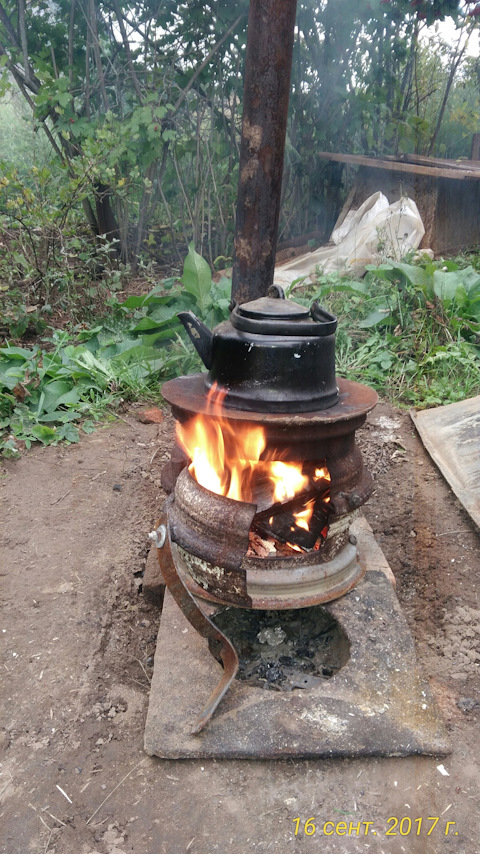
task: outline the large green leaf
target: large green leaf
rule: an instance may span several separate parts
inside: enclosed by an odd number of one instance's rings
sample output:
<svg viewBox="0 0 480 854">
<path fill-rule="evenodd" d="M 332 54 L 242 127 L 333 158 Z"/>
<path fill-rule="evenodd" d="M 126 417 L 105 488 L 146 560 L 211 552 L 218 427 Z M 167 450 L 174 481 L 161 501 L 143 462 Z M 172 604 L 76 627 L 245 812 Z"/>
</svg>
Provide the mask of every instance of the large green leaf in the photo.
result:
<svg viewBox="0 0 480 854">
<path fill-rule="evenodd" d="M 0 355 L 9 359 L 29 360 L 35 356 L 38 351 L 37 347 L 30 349 L 18 347 L 12 347 L 8 346 L 0 349 Z"/>
<path fill-rule="evenodd" d="M 382 264 L 377 267 L 370 265 L 367 266 L 367 270 L 372 272 L 372 274 L 389 281 L 395 281 L 399 276 L 403 276 L 410 284 L 421 289 L 426 296 L 432 295 L 432 275 L 423 267 L 400 262 Z"/>
<path fill-rule="evenodd" d="M 189 243 L 189 250 L 184 262 L 182 281 L 184 287 L 187 292 L 193 295 L 197 303 L 199 312 L 204 315 L 210 302 L 211 280 L 211 274 L 210 267 L 203 257 L 196 252 L 193 243 Z"/>
<path fill-rule="evenodd" d="M 172 323 L 172 319 L 175 315 L 175 310 L 170 317 L 162 321 L 157 321 L 148 316 L 141 319 L 131 330 L 133 333 L 152 332 L 168 325 L 169 327 L 174 326 L 180 326 L 180 321 Z"/>
<path fill-rule="evenodd" d="M 50 444 L 57 440 L 57 435 L 56 431 L 52 428 L 39 424 L 38 424 L 31 427 L 29 431 L 34 437 L 44 444 Z"/>
<path fill-rule="evenodd" d="M 457 272 L 446 272 L 439 270 L 435 270 L 433 277 L 433 287 L 434 293 L 441 301 L 452 301 L 455 297 L 456 292 L 461 284 L 461 280 L 459 277 Z"/>
<path fill-rule="evenodd" d="M 124 365 L 129 365 L 141 363 L 150 360 L 159 360 L 159 350 L 150 346 L 142 344 L 138 344 L 138 346 L 128 351 L 119 354 L 110 360 L 112 367 L 116 367 Z"/>
<path fill-rule="evenodd" d="M 452 271 L 435 270 L 433 274 L 434 290 L 435 295 L 443 301 L 455 299 L 457 292 L 460 288 L 469 295 L 475 296 L 480 290 L 480 275 L 470 266 L 465 268 Z"/>
<path fill-rule="evenodd" d="M 25 374 L 25 363 L 20 362 L 14 363 L 2 359 L 0 362 L 0 386 L 12 391 L 19 382 L 24 380 Z"/>
<path fill-rule="evenodd" d="M 133 349 L 138 348 L 139 344 L 139 337 L 130 337 L 129 335 L 125 335 L 119 340 L 112 343 L 107 346 L 102 348 L 95 353 L 103 359 L 111 359 L 121 353 L 127 352 Z"/>
<path fill-rule="evenodd" d="M 124 300 L 120 306 L 131 309 L 147 307 L 153 304 L 167 304 L 172 298 L 171 294 L 162 296 L 154 291 L 146 295 L 131 295 Z"/>
<path fill-rule="evenodd" d="M 460 279 L 460 283 L 465 289 L 470 296 L 480 291 L 480 274 L 471 266 L 467 267 L 457 271 Z"/>
<path fill-rule="evenodd" d="M 57 410 L 41 415 L 38 420 L 42 423 L 59 423 L 63 424 L 74 421 L 80 418 L 81 414 L 75 409 L 71 409 L 69 410 Z"/>
<path fill-rule="evenodd" d="M 57 409 L 60 404 L 74 404 L 78 402 L 79 398 L 79 393 L 76 389 L 72 391 L 72 381 L 66 380 L 55 380 L 45 385 L 43 388 L 44 399 L 43 400 L 42 409 L 47 412 Z"/>
<path fill-rule="evenodd" d="M 148 318 L 154 321 L 159 325 L 161 325 L 167 321 L 170 320 L 176 316 L 180 309 L 175 302 L 172 306 L 159 306 L 155 308 L 148 314 Z"/>
<path fill-rule="evenodd" d="M 75 443 L 79 442 L 79 433 L 78 428 L 74 425 L 70 423 L 66 423 L 58 427 L 56 434 L 57 441 L 63 440 L 69 443 Z"/>
</svg>

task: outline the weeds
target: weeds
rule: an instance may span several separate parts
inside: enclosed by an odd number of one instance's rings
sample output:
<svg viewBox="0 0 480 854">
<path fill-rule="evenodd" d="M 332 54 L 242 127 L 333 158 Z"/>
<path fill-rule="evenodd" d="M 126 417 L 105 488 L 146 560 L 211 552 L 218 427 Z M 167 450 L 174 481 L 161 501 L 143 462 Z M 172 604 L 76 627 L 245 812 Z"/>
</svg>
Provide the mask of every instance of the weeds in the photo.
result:
<svg viewBox="0 0 480 854">
<path fill-rule="evenodd" d="M 99 312 L 101 303 L 121 287 L 129 268 L 119 264 L 115 240 L 103 241 L 78 225 L 76 185 L 73 180 L 65 184 L 63 175 L 47 166 L 31 168 L 27 181 L 23 179 L 16 168 L 0 160 L 0 290 L 2 294 L 0 309 L 0 326 L 6 327 L 12 337 L 23 334 L 27 329 L 46 323 L 52 314 L 67 313 L 70 320 L 91 319 Z M 28 317 L 36 311 L 37 317 Z"/>
<path fill-rule="evenodd" d="M 30 348 L 7 345 L 0 349 L 0 430 L 3 434 L 0 447 L 5 457 L 19 456 L 22 445 L 29 448 L 34 441 L 49 444 L 78 442 L 80 431 L 91 432 L 97 422 L 120 402 L 138 400 L 160 401 L 160 383 L 169 377 L 198 370 L 201 364 L 196 353 L 184 340 L 182 327 L 176 316 L 180 310 L 192 309 L 213 326 L 227 315 L 230 284 L 228 280 L 212 283 L 209 266 L 191 245 L 184 266 L 182 279 L 167 279 L 157 285 L 145 296 L 129 296 L 122 304 L 117 302 L 110 326 L 105 322 L 89 328 L 78 327 L 71 332 L 56 330 L 42 341 L 43 345 Z"/>
<path fill-rule="evenodd" d="M 314 298 L 320 299 L 339 316 L 339 326 L 337 336 L 337 370 L 339 374 L 372 385 L 396 403 L 423 407 L 453 402 L 480 393 L 480 274 L 473 265 L 463 266 L 457 261 L 427 261 L 422 263 L 394 262 L 369 267 L 365 278 L 360 282 L 351 281 L 336 274 L 332 276 L 318 276 L 316 286 L 303 291 L 303 299 L 307 302 Z"/>
<path fill-rule="evenodd" d="M 224 278 L 213 284 L 208 264 L 190 245 L 181 280 L 173 277 L 156 284 L 146 295 L 132 295 L 122 302 L 110 299 L 110 317 L 90 327 L 83 325 L 53 332 L 32 348 L 7 345 L 0 349 L 0 448 L 5 456 L 18 456 L 23 445 L 77 442 L 81 431 L 89 432 L 122 401 L 160 400 L 160 383 L 168 378 L 202 369 L 200 359 L 185 337 L 177 312 L 192 309 L 211 327 L 227 317 L 230 298 L 230 281 Z M 398 404 L 420 406 L 441 405 L 480 393 L 480 274 L 472 264 L 462 268 L 458 262 L 427 262 L 418 264 L 395 262 L 370 267 L 363 281 L 352 281 L 339 275 L 319 276 L 315 286 L 294 285 L 293 298 L 310 305 L 313 299 L 319 299 L 339 317 L 336 354 L 338 374 L 371 385 Z M 23 328 L 25 305 L 18 304 L 18 314 L 11 317 L 12 328 Z"/>
</svg>

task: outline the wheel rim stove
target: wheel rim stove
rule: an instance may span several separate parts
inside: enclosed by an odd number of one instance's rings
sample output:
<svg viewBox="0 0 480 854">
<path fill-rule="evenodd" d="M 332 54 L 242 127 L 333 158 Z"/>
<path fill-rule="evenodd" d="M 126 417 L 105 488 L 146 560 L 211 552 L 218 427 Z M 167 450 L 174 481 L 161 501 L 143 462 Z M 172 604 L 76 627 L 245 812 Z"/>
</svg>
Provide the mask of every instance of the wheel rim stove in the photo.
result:
<svg viewBox="0 0 480 854">
<path fill-rule="evenodd" d="M 332 499 L 335 509 L 326 543 L 319 551 L 307 553 L 307 558 L 264 558 L 246 557 L 247 543 L 243 553 L 233 562 L 243 579 L 243 595 L 227 596 L 215 584 L 215 580 L 224 570 L 217 559 L 222 547 L 209 542 L 209 532 L 212 522 L 207 503 L 191 515 L 191 505 L 198 502 L 204 492 L 206 501 L 215 502 L 218 509 L 230 501 L 205 490 L 189 475 L 192 499 L 182 487 L 187 475 L 179 479 L 180 490 L 176 483 L 175 499 L 170 511 L 172 523 L 172 540 L 179 571 L 192 595 L 220 604 L 259 609 L 299 608 L 330 601 L 351 590 L 363 577 L 365 569 L 358 563 L 355 546 L 349 533 L 349 525 L 371 493 L 372 483 L 355 440 L 355 432 L 364 423 L 368 411 L 374 407 L 379 397 L 369 387 L 339 379 L 339 403 L 329 410 L 297 416 L 280 416 L 229 410 L 227 416 L 233 420 L 255 422 L 255 416 L 267 429 L 267 443 L 291 448 L 290 459 L 298 460 L 315 458 L 315 447 L 322 443 L 334 454 L 326 463 L 332 475 Z M 202 374 L 170 381 L 164 385 L 162 392 L 177 420 L 183 421 L 197 414 L 208 414 Z M 285 432 L 291 429 L 296 433 L 285 442 Z"/>
</svg>

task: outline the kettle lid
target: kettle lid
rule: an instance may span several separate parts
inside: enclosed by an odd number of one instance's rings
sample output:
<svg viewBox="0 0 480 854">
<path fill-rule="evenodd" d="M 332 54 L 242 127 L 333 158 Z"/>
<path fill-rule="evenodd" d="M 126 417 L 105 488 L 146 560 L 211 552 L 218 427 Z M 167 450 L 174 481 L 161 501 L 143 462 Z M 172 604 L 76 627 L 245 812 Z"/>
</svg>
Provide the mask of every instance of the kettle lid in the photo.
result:
<svg viewBox="0 0 480 854">
<path fill-rule="evenodd" d="M 269 295 L 240 305 L 235 305 L 231 314 L 231 323 L 238 330 L 259 334 L 307 336 L 329 335 L 335 332 L 337 321 L 335 317 L 318 306 L 316 301 L 310 309 L 286 298 L 283 289 L 277 285 L 273 285 L 269 290 Z"/>
</svg>

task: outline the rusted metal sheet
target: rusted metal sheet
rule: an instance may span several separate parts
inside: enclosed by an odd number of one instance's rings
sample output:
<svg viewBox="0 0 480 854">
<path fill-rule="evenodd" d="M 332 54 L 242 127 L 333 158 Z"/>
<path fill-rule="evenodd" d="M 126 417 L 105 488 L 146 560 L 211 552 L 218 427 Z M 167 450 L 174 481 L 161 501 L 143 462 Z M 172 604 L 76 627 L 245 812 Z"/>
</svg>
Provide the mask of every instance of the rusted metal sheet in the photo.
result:
<svg viewBox="0 0 480 854">
<path fill-rule="evenodd" d="M 332 601 L 343 596 L 359 583 L 366 571 L 365 565 L 359 561 L 355 545 L 347 541 L 327 564 L 318 561 L 319 552 L 307 552 L 294 558 L 278 557 L 264 558 L 246 557 L 243 564 L 247 575 L 247 589 L 250 599 L 250 610 L 287 610 L 304 608 Z M 216 595 L 197 583 L 191 570 L 191 562 L 184 552 L 177 561 L 177 569 L 181 575 L 184 583 L 195 597 L 222 605 L 229 604 L 221 592 Z"/>
<path fill-rule="evenodd" d="M 240 158 L 232 290 L 232 296 L 239 304 L 265 295 L 273 280 L 281 193 L 293 47 L 293 41 L 297 0 L 250 0 L 244 91 L 244 104 Z"/>
<path fill-rule="evenodd" d="M 250 527 L 256 511 L 256 505 L 234 500 L 211 492 L 198 483 L 185 468 L 178 477 L 175 488 L 175 502 L 170 513 L 173 540 L 191 553 L 211 563 L 233 570 L 238 569 L 248 549 Z"/>
<path fill-rule="evenodd" d="M 411 412 L 412 419 L 429 454 L 438 466 L 454 492 L 476 524 L 480 527 L 480 395 L 460 402 L 437 408 L 418 412 Z"/>
<path fill-rule="evenodd" d="M 193 595 L 207 600 L 249 609 L 273 608 L 277 609 L 301 608 L 331 600 L 343 595 L 358 583 L 364 572 L 357 562 L 354 538 L 348 542 L 348 528 L 353 514 L 332 515 L 325 541 L 319 550 L 308 550 L 293 556 L 271 555 L 265 558 L 247 557 L 250 527 L 254 528 L 256 505 L 230 499 L 214 494 L 200 486 L 185 468 L 179 477 L 174 496 L 167 502 L 171 534 L 174 545 L 174 560 L 184 583 Z"/>
<path fill-rule="evenodd" d="M 276 430 L 279 440 L 287 446 L 292 429 L 300 425 L 307 430 L 308 425 L 312 425 L 312 434 L 322 425 L 323 435 L 340 435 L 342 431 L 341 423 L 346 422 L 344 432 L 361 427 L 368 412 L 373 409 L 378 401 L 378 395 L 372 388 L 352 381 L 337 377 L 339 392 L 338 402 L 328 409 L 296 414 L 283 414 L 255 412 L 238 409 L 227 410 L 218 408 L 218 413 L 233 421 L 261 423 L 269 430 Z M 174 417 L 182 423 L 194 414 L 212 415 L 217 413 L 214 406 L 209 402 L 204 383 L 204 374 L 199 373 L 170 380 L 163 384 L 161 391 L 164 398 L 170 404 Z"/>
<path fill-rule="evenodd" d="M 223 675 L 212 692 L 204 708 L 196 720 L 189 734 L 197 735 L 206 725 L 236 676 L 239 664 L 237 654 L 232 644 L 200 607 L 188 590 L 177 571 L 171 548 L 170 533 L 166 518 L 162 518 L 157 525 L 157 554 L 163 577 L 170 592 L 188 621 L 202 637 L 214 642 L 220 646 L 220 656 L 224 668 Z"/>
</svg>

